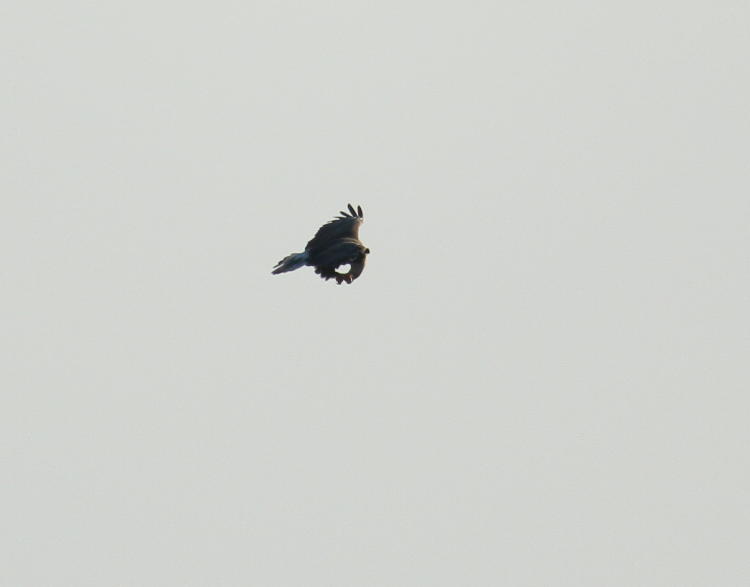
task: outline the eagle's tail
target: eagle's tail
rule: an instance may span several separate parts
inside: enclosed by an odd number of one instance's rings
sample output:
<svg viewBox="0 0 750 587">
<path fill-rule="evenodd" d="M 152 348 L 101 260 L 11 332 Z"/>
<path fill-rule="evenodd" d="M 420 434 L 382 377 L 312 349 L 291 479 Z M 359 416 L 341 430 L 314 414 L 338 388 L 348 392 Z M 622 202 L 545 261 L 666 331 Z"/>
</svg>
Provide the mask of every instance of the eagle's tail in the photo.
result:
<svg viewBox="0 0 750 587">
<path fill-rule="evenodd" d="M 292 253 L 277 263 L 272 272 L 272 274 L 278 274 L 298 269 L 306 264 L 308 257 L 308 252 L 303 252 L 301 253 Z"/>
</svg>

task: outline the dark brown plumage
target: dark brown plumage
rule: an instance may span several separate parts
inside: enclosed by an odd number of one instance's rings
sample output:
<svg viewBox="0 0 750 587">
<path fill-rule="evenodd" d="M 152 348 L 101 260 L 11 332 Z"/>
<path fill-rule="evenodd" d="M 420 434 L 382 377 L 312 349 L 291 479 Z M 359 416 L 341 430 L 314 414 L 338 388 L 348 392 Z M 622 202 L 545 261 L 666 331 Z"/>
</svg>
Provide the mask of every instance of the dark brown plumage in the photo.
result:
<svg viewBox="0 0 750 587">
<path fill-rule="evenodd" d="M 370 251 L 359 239 L 358 231 L 363 219 L 362 208 L 358 205 L 356 211 L 350 203 L 347 212 L 341 211 L 339 216 L 319 228 L 315 235 L 307 244 L 303 253 L 292 253 L 277 263 L 272 273 L 277 274 L 294 270 L 305 265 L 313 266 L 316 273 L 326 280 L 334 278 L 339 285 L 343 282 L 350 283 L 359 277 L 364 268 L 366 257 Z M 347 264 L 351 267 L 346 273 L 337 273 L 336 268 Z"/>
</svg>

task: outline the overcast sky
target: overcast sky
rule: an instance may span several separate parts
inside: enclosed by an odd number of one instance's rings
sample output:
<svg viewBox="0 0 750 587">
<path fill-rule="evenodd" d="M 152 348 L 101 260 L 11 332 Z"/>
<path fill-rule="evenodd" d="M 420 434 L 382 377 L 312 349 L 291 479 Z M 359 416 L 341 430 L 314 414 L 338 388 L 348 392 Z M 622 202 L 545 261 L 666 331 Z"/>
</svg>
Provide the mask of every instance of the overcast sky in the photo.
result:
<svg viewBox="0 0 750 587">
<path fill-rule="evenodd" d="M 750 110 L 748 8 L 747 2 L 361 2 L 357 1 L 75 2 L 18 2 L 2 9 L 0 232 L 2 291 L 0 584 L 11 586 L 290 586 L 722 586 L 748 583 L 749 473 Z M 361 239 L 372 250 L 364 274 L 350 286 L 321 281 L 310 268 L 275 277 L 269 271 L 281 257 L 296 251 L 349 201 L 365 210 Z"/>
</svg>

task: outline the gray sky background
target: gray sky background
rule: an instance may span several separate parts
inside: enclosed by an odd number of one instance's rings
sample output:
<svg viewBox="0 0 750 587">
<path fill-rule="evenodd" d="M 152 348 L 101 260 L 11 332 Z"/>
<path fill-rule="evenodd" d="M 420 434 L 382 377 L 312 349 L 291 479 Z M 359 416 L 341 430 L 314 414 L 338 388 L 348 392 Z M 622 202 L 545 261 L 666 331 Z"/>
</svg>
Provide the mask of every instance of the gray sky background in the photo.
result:
<svg viewBox="0 0 750 587">
<path fill-rule="evenodd" d="M 2 152 L 0 242 L 2 259 L 1 584 L 17 586 L 342 586 L 747 585 L 750 476 L 748 468 L 750 139 L 747 2 L 218 2 L 73 3 L 19 2 L 2 8 Z M 350 287 L 323 282 L 308 269 L 272 278 L 270 268 L 349 202 L 364 206 L 362 240 L 373 250 L 363 276 Z"/>
</svg>

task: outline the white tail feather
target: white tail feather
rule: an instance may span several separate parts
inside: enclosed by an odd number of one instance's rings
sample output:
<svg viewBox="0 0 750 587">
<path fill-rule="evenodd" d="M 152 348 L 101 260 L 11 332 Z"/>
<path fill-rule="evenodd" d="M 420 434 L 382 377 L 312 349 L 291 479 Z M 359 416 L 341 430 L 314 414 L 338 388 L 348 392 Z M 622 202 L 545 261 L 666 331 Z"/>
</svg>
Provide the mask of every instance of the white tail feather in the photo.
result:
<svg viewBox="0 0 750 587">
<path fill-rule="evenodd" d="M 277 263 L 277 264 L 271 274 L 278 274 L 295 270 L 305 265 L 308 258 L 307 252 L 303 252 L 301 253 L 292 253 Z"/>
</svg>

